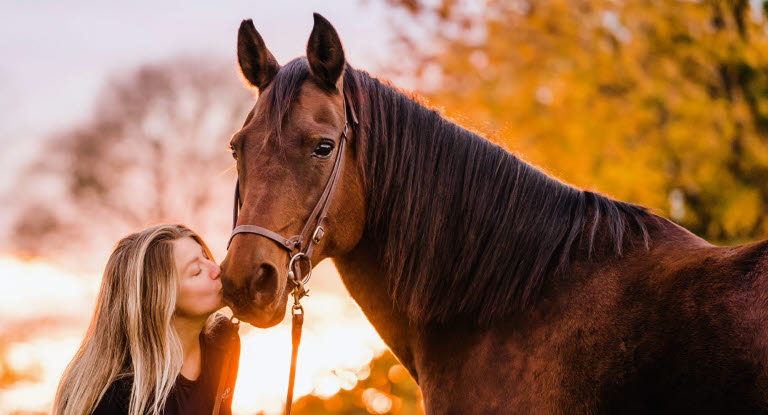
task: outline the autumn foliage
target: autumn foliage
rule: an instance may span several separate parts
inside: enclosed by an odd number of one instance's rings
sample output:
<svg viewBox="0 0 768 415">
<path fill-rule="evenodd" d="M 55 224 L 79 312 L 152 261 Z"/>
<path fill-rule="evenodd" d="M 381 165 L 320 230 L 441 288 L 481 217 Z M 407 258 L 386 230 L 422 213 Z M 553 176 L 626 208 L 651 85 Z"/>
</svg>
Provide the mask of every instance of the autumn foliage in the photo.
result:
<svg viewBox="0 0 768 415">
<path fill-rule="evenodd" d="M 757 1 L 619 1 L 596 0 L 484 1 L 482 7 L 458 1 L 428 2 L 392 0 L 413 13 L 416 21 L 439 21 L 428 32 L 432 38 L 428 48 L 417 38 L 408 38 L 410 51 L 419 50 L 414 59 L 427 95 L 450 116 L 482 132 L 558 178 L 576 186 L 596 190 L 622 200 L 646 205 L 715 243 L 736 243 L 768 236 L 768 38 L 765 12 Z"/>
</svg>

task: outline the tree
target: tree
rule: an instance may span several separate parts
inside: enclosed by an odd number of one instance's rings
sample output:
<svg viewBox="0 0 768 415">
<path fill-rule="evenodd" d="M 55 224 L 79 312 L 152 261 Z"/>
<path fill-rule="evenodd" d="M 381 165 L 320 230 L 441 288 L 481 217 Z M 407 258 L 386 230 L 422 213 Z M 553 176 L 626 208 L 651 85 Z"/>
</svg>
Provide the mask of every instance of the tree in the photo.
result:
<svg viewBox="0 0 768 415">
<path fill-rule="evenodd" d="M 437 105 L 464 124 L 488 133 L 492 138 L 552 174 L 578 186 L 595 189 L 620 199 L 651 206 L 702 236 L 717 242 L 735 242 L 768 236 L 768 38 L 764 11 L 744 0 L 704 1 L 621 2 L 605 0 L 484 1 L 481 6 L 459 1 L 388 0 L 413 14 L 419 22 L 437 22 L 426 28 L 430 41 L 407 36 L 422 85 L 433 86 L 424 93 Z"/>
<path fill-rule="evenodd" d="M 56 251 L 67 253 L 82 251 L 82 243 L 93 242 L 110 248 L 121 236 L 150 224 L 162 222 L 184 222 L 205 235 L 212 233 L 214 241 L 223 247 L 229 223 L 234 177 L 232 157 L 225 151 L 230 136 L 245 117 L 254 101 L 247 90 L 237 82 L 235 67 L 196 60 L 185 59 L 144 66 L 109 83 L 98 100 L 91 120 L 54 138 L 30 170 L 31 184 L 20 190 L 27 193 L 28 206 L 15 225 L 15 246 L 32 253 Z"/>
</svg>

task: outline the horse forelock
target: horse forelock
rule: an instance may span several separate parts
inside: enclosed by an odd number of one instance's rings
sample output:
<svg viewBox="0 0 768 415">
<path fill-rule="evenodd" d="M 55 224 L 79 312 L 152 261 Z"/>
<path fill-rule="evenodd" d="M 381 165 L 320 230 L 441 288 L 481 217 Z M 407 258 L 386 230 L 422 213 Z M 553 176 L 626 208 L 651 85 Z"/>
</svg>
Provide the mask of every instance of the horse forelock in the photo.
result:
<svg viewBox="0 0 768 415">
<path fill-rule="evenodd" d="M 270 83 L 264 97 L 260 97 L 263 101 L 263 111 L 268 123 L 268 139 L 272 139 L 277 140 L 278 145 L 282 143 L 282 129 L 293 103 L 297 100 L 304 82 L 309 76 L 309 66 L 306 58 L 302 57 L 293 60 L 281 68 Z"/>
</svg>

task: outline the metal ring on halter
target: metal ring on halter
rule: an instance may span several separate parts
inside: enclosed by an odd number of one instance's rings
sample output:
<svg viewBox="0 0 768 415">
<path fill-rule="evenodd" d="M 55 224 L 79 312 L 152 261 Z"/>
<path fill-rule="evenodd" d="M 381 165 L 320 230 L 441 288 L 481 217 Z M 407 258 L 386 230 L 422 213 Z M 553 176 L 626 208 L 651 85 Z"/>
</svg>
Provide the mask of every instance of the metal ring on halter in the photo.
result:
<svg viewBox="0 0 768 415">
<path fill-rule="evenodd" d="M 311 278 L 312 270 L 312 265 L 311 260 L 307 257 L 305 253 L 299 252 L 293 256 L 290 260 L 289 265 L 289 271 L 293 271 L 294 267 L 295 261 L 300 258 L 304 258 L 309 264 L 308 271 L 307 275 L 301 283 L 303 284 L 307 284 Z M 297 281 L 293 281 L 294 283 Z"/>
</svg>

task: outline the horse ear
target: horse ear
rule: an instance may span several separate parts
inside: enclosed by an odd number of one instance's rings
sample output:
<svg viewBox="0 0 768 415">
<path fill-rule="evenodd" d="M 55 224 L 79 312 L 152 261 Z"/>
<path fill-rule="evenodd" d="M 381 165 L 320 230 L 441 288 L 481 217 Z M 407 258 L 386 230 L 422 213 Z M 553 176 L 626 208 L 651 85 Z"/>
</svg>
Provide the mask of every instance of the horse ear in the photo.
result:
<svg viewBox="0 0 768 415">
<path fill-rule="evenodd" d="M 321 86 L 331 89 L 341 90 L 341 78 L 345 65 L 345 60 L 344 53 L 341 42 L 337 33 L 333 26 L 323 17 L 319 13 L 314 13 L 314 26 L 309 39 L 307 47 L 307 57 L 312 74 Z"/>
<path fill-rule="evenodd" d="M 251 85 L 256 87 L 261 91 L 271 82 L 280 67 L 276 60 L 266 47 L 262 38 L 255 28 L 251 19 L 247 19 L 242 22 L 239 29 L 237 50 L 238 56 L 238 60 L 242 73 L 246 79 Z"/>
</svg>

